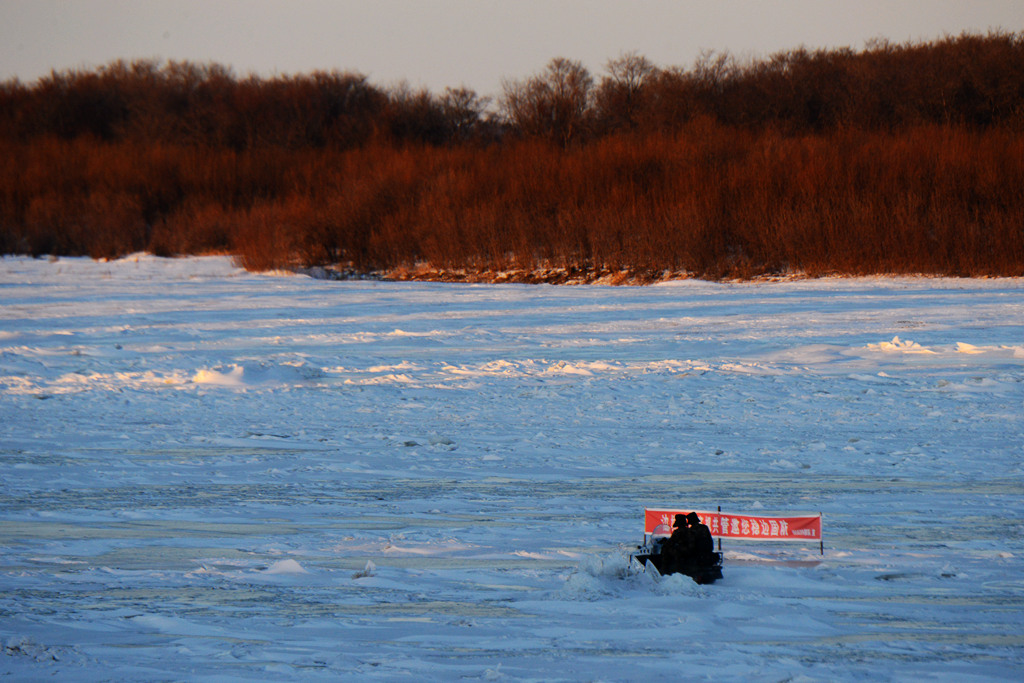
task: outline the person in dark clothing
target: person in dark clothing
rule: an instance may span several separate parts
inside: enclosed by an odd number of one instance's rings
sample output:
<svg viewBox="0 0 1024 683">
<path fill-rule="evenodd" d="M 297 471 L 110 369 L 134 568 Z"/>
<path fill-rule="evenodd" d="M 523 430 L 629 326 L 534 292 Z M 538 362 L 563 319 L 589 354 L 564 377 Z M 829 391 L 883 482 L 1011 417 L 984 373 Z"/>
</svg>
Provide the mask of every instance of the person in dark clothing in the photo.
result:
<svg viewBox="0 0 1024 683">
<path fill-rule="evenodd" d="M 681 514 L 675 516 L 674 530 L 670 538 L 674 545 L 683 550 L 688 550 L 692 544 L 692 540 L 689 525 L 688 517 Z"/>
<path fill-rule="evenodd" d="M 681 567 L 692 561 L 692 539 L 686 515 L 679 514 L 675 516 L 674 530 L 671 536 L 662 545 L 661 553 L 663 557 L 663 569 L 669 573 L 679 571 Z"/>
<path fill-rule="evenodd" d="M 712 562 L 712 556 L 714 552 L 714 543 L 709 528 L 701 522 L 698 515 L 694 512 L 690 512 L 685 519 L 689 524 L 688 532 L 691 540 L 691 557 L 693 561 L 703 564 Z"/>
</svg>

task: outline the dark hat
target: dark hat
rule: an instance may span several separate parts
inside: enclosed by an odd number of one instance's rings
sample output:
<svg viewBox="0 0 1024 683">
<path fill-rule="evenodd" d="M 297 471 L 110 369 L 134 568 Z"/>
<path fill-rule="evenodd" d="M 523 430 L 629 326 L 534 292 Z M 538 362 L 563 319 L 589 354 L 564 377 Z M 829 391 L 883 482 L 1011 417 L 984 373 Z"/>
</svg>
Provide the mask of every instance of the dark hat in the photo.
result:
<svg viewBox="0 0 1024 683">
<path fill-rule="evenodd" d="M 685 518 L 692 524 L 696 524 L 700 523 L 700 519 L 696 512 L 690 512 Z"/>
<path fill-rule="evenodd" d="M 686 526 L 687 524 L 687 517 L 682 514 L 677 514 L 675 517 L 675 522 L 673 526 L 677 527 Z"/>
</svg>

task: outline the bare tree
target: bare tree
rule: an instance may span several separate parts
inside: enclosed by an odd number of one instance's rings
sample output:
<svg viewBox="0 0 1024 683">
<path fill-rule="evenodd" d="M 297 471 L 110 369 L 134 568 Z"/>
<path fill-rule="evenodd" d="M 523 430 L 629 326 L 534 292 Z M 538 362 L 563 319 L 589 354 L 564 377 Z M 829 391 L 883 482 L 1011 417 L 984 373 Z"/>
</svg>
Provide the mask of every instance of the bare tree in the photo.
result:
<svg viewBox="0 0 1024 683">
<path fill-rule="evenodd" d="M 464 141 L 472 137 L 481 123 L 484 111 L 490 102 L 490 98 L 480 98 L 474 90 L 463 87 L 455 89 L 448 86 L 441 97 L 441 106 L 455 140 Z"/>
<path fill-rule="evenodd" d="M 606 66 L 609 75 L 602 78 L 595 97 L 595 106 L 598 117 L 605 126 L 612 129 L 632 129 L 637 127 L 645 87 L 657 73 L 657 69 L 650 61 L 633 51 L 608 62 Z"/>
<path fill-rule="evenodd" d="M 508 120 L 525 134 L 545 136 L 563 146 L 567 146 L 582 135 L 586 128 L 590 116 L 593 90 L 593 80 L 588 71 L 580 62 L 559 57 L 550 61 L 543 73 L 523 81 L 506 81 L 503 85 L 504 92 L 500 102 L 501 109 Z"/>
</svg>

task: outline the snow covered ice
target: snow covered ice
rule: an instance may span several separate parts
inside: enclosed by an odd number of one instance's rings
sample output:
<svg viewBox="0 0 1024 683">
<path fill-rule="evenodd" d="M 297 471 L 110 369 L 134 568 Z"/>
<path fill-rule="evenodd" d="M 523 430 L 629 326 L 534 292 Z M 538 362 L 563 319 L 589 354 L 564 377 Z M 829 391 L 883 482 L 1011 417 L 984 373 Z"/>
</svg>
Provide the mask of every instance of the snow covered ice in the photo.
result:
<svg viewBox="0 0 1024 683">
<path fill-rule="evenodd" d="M 61 676 L 76 680 L 475 680 L 1018 680 L 1024 657 L 1024 279 L 855 278 L 731 284 L 686 281 L 641 288 L 343 282 L 245 273 L 221 257 L 169 260 L 140 255 L 116 261 L 0 259 L 0 672 L 23 680 Z M 725 543 L 724 578 L 712 586 L 627 571 L 627 554 L 642 539 L 643 507 L 721 508 L 729 512 L 823 513 L 825 545 Z"/>
</svg>

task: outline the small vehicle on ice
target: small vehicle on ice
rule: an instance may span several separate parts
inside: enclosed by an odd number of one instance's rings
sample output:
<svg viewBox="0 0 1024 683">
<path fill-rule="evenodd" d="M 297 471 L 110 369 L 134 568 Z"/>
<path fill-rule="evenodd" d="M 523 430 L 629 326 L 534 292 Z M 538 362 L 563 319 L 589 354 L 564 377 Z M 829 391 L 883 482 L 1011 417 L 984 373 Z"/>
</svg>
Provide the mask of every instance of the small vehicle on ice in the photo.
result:
<svg viewBox="0 0 1024 683">
<path fill-rule="evenodd" d="M 637 547 L 637 551 L 631 554 L 631 560 L 637 561 L 645 570 L 649 567 L 653 567 L 660 575 L 679 573 L 685 574 L 691 578 L 698 584 L 710 584 L 717 580 L 722 578 L 723 554 L 719 552 L 711 552 L 710 557 L 702 558 L 701 562 L 694 558 L 685 558 L 673 557 L 671 553 L 662 552 L 669 537 L 653 537 L 643 545 Z"/>
<path fill-rule="evenodd" d="M 723 557 L 721 552 L 715 552 L 711 534 L 707 526 L 702 523 L 695 511 L 687 514 L 676 514 L 672 533 L 668 535 L 668 525 L 662 525 L 655 529 L 649 542 L 646 535 L 644 545 L 638 546 L 637 551 L 631 555 L 631 563 L 634 558 L 645 570 L 652 565 L 660 575 L 679 573 L 688 574 L 697 584 L 709 584 L 722 577 L 722 569 Z"/>
</svg>

